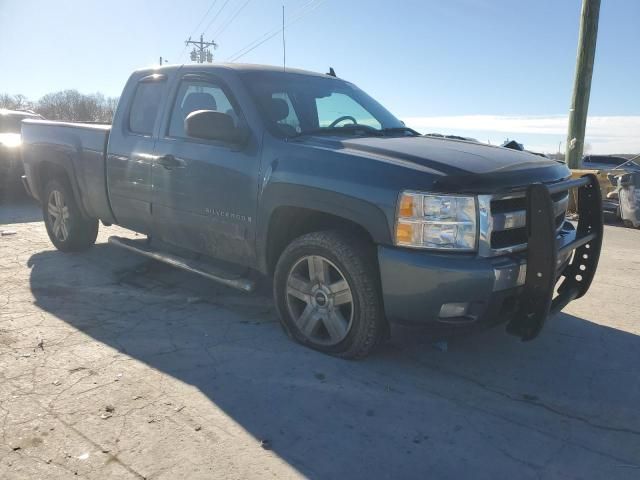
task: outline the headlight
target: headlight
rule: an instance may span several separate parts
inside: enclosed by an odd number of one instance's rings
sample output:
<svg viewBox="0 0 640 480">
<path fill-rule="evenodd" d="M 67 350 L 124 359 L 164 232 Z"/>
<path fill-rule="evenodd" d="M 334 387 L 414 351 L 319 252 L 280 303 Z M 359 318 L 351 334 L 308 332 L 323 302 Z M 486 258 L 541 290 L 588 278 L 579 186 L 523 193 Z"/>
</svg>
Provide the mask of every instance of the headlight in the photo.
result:
<svg viewBox="0 0 640 480">
<path fill-rule="evenodd" d="M 395 239 L 397 245 L 419 248 L 465 251 L 476 251 L 477 231 L 477 219 L 476 196 L 439 195 L 425 194 L 413 192 L 401 192 L 397 212 Z"/>
<path fill-rule="evenodd" d="M 0 142 L 0 146 L 3 146 L 7 148 L 13 148 L 21 146 L 21 140 L 20 136 L 10 136 L 12 137 L 7 136 L 7 138 L 3 138 Z"/>
</svg>

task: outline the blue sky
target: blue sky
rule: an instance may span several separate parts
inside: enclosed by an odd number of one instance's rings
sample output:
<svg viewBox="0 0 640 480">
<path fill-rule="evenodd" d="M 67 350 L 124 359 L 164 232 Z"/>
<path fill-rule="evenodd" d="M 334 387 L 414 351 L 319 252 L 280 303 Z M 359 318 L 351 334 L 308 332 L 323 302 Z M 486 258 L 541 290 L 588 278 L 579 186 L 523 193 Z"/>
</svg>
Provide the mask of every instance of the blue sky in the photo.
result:
<svg viewBox="0 0 640 480">
<path fill-rule="evenodd" d="M 164 0 L 142 1 L 0 0 L 0 92 L 22 93 L 34 99 L 50 91 L 70 88 L 116 96 L 132 69 L 156 63 L 161 55 L 173 63 L 188 61 L 183 42 L 189 34 L 199 35 L 207 26 L 206 39 L 214 38 L 220 45 L 214 56 L 222 62 L 250 43 L 279 28 L 283 2 L 290 21 L 302 16 L 287 28 L 287 65 L 319 71 L 334 67 L 338 75 L 354 82 L 419 130 L 464 134 L 498 143 L 507 137 L 521 139 L 528 147 L 554 151 L 563 139 L 574 71 L 581 0 L 421 0 L 413 1 L 349 0 L 248 0 L 196 0 L 181 2 Z M 594 151 L 620 148 L 640 151 L 640 95 L 638 91 L 640 35 L 636 20 L 640 17 L 640 0 L 603 0 L 591 102 L 587 142 Z M 240 59 L 252 63 L 280 64 L 282 60 L 281 37 L 277 35 Z M 233 23 L 227 22 L 239 11 Z"/>
</svg>

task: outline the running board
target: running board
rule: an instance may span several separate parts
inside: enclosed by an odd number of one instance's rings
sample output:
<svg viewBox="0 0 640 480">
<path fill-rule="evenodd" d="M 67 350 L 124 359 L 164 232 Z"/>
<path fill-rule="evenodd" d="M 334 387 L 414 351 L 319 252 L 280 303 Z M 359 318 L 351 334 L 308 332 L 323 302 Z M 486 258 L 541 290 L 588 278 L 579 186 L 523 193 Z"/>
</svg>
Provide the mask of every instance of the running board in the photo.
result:
<svg viewBox="0 0 640 480">
<path fill-rule="evenodd" d="M 137 240 L 116 236 L 112 236 L 108 238 L 108 243 L 131 251 L 178 268 L 197 274 L 227 286 L 247 292 L 253 292 L 255 288 L 255 282 L 247 278 L 239 277 L 226 276 L 223 271 L 204 265 L 199 262 L 168 253 L 155 250 L 147 244 L 146 240 Z"/>
</svg>

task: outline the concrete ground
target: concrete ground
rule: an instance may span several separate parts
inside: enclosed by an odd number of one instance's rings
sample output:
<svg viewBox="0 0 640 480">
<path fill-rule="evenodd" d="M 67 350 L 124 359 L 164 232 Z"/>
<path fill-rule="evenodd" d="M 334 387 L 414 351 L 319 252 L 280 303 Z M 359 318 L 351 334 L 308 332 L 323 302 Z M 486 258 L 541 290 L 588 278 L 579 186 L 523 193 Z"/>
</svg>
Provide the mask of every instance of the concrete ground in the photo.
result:
<svg viewBox="0 0 640 480">
<path fill-rule="evenodd" d="M 599 272 L 588 296 L 575 302 L 551 322 L 538 340 L 523 344 L 500 329 L 449 341 L 447 352 L 435 347 L 427 337 L 392 343 L 366 361 L 350 362 L 325 356 L 293 344 L 280 329 L 268 292 L 249 297 L 108 245 L 105 238 L 122 230 L 102 227 L 98 244 L 84 255 L 57 252 L 48 241 L 38 208 L 24 199 L 0 206 L 0 258 L 0 478 L 150 478 L 157 479 L 196 478 L 483 478 L 640 479 L 640 231 L 608 226 Z"/>
</svg>

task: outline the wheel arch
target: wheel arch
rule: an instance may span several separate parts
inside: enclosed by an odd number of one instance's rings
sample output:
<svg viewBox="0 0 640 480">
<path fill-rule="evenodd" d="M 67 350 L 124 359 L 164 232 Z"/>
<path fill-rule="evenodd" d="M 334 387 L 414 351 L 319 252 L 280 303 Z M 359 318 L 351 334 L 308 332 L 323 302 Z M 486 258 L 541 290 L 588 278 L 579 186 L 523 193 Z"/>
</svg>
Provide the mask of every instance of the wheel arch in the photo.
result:
<svg viewBox="0 0 640 480">
<path fill-rule="evenodd" d="M 76 200 L 77 205 L 85 216 L 89 216 L 83 203 L 77 183 L 75 180 L 74 173 L 72 166 L 64 162 L 49 160 L 43 160 L 36 166 L 35 170 L 36 174 L 34 179 L 36 189 L 40 202 L 47 201 L 43 197 L 44 189 L 48 181 L 52 178 L 58 178 L 68 183 Z"/>
<path fill-rule="evenodd" d="M 295 239 L 305 234 L 325 230 L 333 230 L 347 232 L 373 245 L 377 243 L 376 238 L 368 228 L 360 223 L 349 218 L 335 213 L 311 208 L 290 205 L 276 207 L 269 217 L 261 262 L 261 270 L 269 275 L 273 274 L 277 262 L 285 248 Z"/>
</svg>

